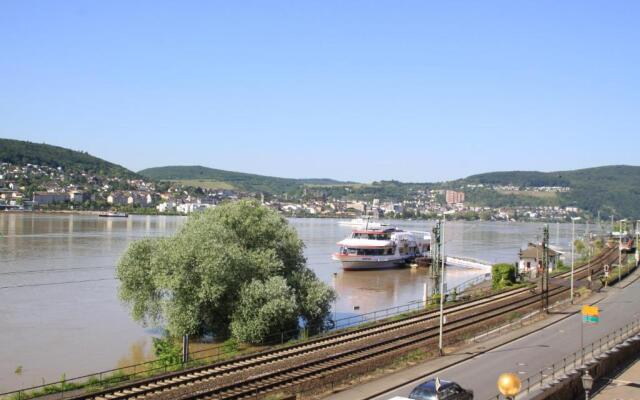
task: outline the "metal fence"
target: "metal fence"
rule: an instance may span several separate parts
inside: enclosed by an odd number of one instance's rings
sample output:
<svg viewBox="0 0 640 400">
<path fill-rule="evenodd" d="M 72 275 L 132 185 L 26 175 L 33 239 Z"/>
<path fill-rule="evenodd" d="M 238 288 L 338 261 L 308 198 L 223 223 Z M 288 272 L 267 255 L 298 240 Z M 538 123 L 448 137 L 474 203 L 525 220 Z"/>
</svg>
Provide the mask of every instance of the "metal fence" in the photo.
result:
<svg viewBox="0 0 640 400">
<path fill-rule="evenodd" d="M 455 293 L 459 294 L 473 286 L 483 283 L 491 279 L 492 275 L 491 273 L 486 273 L 470 279 L 458 285 L 453 288 L 446 291 L 447 294 Z"/>
<path fill-rule="evenodd" d="M 536 390 L 540 389 L 544 390 L 575 374 L 609 355 L 618 351 L 619 347 L 625 346 L 628 340 L 640 340 L 640 319 L 632 322 L 620 328 L 615 330 L 558 361 L 521 380 L 522 382 L 522 389 L 520 395 L 527 395 Z M 502 399 L 501 395 L 497 394 L 487 400 L 493 400 Z"/>
</svg>

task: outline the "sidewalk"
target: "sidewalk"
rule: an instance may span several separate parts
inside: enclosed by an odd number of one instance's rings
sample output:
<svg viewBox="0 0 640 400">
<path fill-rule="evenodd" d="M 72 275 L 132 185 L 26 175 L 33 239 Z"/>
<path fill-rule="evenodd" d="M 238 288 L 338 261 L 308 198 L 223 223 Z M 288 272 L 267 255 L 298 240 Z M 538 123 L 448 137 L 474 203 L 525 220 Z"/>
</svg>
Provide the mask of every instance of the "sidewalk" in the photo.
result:
<svg viewBox="0 0 640 400">
<path fill-rule="evenodd" d="M 627 400 L 640 399 L 640 358 L 639 358 L 622 372 L 615 376 L 609 377 L 609 383 L 604 387 L 598 391 L 598 393 L 591 397 L 594 400 Z"/>
<path fill-rule="evenodd" d="M 581 305 L 566 305 L 561 312 L 553 313 L 546 318 L 521 328 L 483 342 L 471 344 L 460 348 L 449 354 L 372 380 L 326 396 L 325 399 L 332 400 L 363 400 L 372 398 L 389 391 L 425 377 L 489 351 L 556 323 L 580 311 Z M 588 303 L 594 304 L 606 298 L 606 292 L 596 293 L 588 299 Z"/>
</svg>

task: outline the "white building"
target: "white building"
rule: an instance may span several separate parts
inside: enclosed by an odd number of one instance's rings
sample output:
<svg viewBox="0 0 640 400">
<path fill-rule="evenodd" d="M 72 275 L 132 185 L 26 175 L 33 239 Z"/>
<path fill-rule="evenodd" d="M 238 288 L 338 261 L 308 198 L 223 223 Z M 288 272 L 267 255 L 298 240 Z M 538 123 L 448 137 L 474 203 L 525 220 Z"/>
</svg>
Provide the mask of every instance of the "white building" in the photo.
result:
<svg viewBox="0 0 640 400">
<path fill-rule="evenodd" d="M 176 206 L 176 211 L 184 214 L 188 214 L 194 212 L 200 211 L 204 211 L 205 209 L 216 206 L 208 204 L 192 203 L 183 203 L 185 204 L 180 204 Z"/>
<path fill-rule="evenodd" d="M 528 247 L 525 249 L 520 251 L 518 267 L 519 272 L 534 278 L 539 275 L 542 269 L 542 264 L 543 250 L 541 245 L 529 243 Z M 548 266 L 549 270 L 554 270 L 556 267 L 560 257 L 560 253 L 551 249 L 548 250 L 549 265 Z"/>
<path fill-rule="evenodd" d="M 168 202 L 164 202 L 157 205 L 156 208 L 161 213 L 169 211 L 175 211 L 177 206 L 176 202 L 170 201 L 166 201 Z"/>
</svg>

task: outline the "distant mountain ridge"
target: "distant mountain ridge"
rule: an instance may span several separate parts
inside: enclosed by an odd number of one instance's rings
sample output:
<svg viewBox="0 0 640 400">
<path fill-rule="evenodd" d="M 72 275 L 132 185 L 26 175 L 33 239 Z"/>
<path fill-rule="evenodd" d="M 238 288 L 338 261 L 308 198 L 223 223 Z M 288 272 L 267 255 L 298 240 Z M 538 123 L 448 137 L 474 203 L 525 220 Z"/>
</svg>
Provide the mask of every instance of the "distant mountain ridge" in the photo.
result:
<svg viewBox="0 0 640 400">
<path fill-rule="evenodd" d="M 139 177 L 135 173 L 121 166 L 91 155 L 85 152 L 77 151 L 57 146 L 42 143 L 42 144 L 10 139 L 4 139 L 0 138 L 0 162 L 5 162 L 22 165 L 27 164 L 44 165 L 55 168 L 60 167 L 64 170 L 87 171 L 85 172 L 106 176 L 129 177 L 127 178 Z"/>
<path fill-rule="evenodd" d="M 394 199 L 398 201 L 410 198 L 415 191 L 427 188 L 460 189 L 465 191 L 467 203 L 480 206 L 501 207 L 532 205 L 575 206 L 596 215 L 599 211 L 606 215 L 622 216 L 635 219 L 640 217 L 640 166 L 619 165 L 605 166 L 567 171 L 544 172 L 536 171 L 506 171 L 478 174 L 462 179 L 438 183 L 406 183 L 395 181 L 385 181 L 368 184 L 359 184 L 331 179 L 298 179 L 274 177 L 195 166 L 170 166 L 144 169 L 137 174 L 121 166 L 83 152 L 56 146 L 9 139 L 0 139 L 0 161 L 15 164 L 34 164 L 86 172 L 104 176 L 135 178 L 145 176 L 154 180 L 178 181 L 188 185 L 208 185 L 212 188 L 226 188 L 250 192 L 261 192 L 273 194 L 291 193 L 302 194 L 304 188 L 316 187 L 328 196 L 356 199 Z M 523 187 L 561 186 L 571 188 L 566 192 L 552 193 L 548 196 L 534 196 L 539 193 L 498 191 L 486 187 L 498 185 Z M 485 188 L 471 188 L 482 183 Z"/>
<path fill-rule="evenodd" d="M 526 171 L 508 171 L 487 173 L 475 175 L 454 182 L 459 185 L 470 184 L 505 185 L 512 185 L 522 187 L 561 186 L 570 187 L 570 191 L 558 194 L 558 205 L 575 206 L 588 211 L 595 215 L 599 211 L 618 216 L 631 216 L 640 217 L 640 166 L 618 165 L 612 165 L 574 170 L 550 172 Z M 495 201 L 502 201 L 505 199 L 498 199 Z"/>
<path fill-rule="evenodd" d="M 343 182 L 332 179 L 322 178 L 299 179 L 274 177 L 254 174 L 223 170 L 200 166 L 166 166 L 145 169 L 138 172 L 141 175 L 158 180 L 183 181 L 207 181 L 225 183 L 238 190 L 252 192 L 283 193 L 298 189 L 304 185 L 348 185 L 355 182 Z"/>
</svg>

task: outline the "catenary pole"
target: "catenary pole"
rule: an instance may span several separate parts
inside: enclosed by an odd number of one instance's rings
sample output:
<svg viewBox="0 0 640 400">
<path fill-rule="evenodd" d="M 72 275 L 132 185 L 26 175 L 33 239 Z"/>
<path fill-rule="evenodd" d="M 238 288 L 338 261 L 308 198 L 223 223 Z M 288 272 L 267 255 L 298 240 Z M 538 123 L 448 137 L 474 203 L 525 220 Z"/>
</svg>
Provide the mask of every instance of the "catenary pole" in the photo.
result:
<svg viewBox="0 0 640 400">
<path fill-rule="evenodd" d="M 638 220 L 636 220 L 636 242 L 634 243 L 636 247 L 636 264 L 637 266 L 640 261 L 639 259 L 638 261 L 638 255 L 640 255 L 640 249 L 638 246 L 638 240 L 640 237 L 640 219 Z"/>
<path fill-rule="evenodd" d="M 570 290 L 570 303 L 573 304 L 574 300 L 574 259 L 575 237 L 575 220 L 576 219 L 572 218 L 572 231 L 571 254 L 571 267 Z"/>
<path fill-rule="evenodd" d="M 441 259 L 442 264 L 440 280 L 440 302 L 439 325 L 439 351 L 440 355 L 444 355 L 443 342 L 443 335 L 444 313 L 443 315 L 444 308 L 445 290 L 444 292 L 445 269 L 446 258 L 445 251 L 445 225 L 446 217 L 444 213 L 441 228 L 441 233 L 440 237 L 441 243 Z"/>
<path fill-rule="evenodd" d="M 543 271 L 542 271 L 544 282 L 544 309 L 548 314 L 549 308 L 549 240 L 550 242 L 549 233 L 549 228 L 548 224 L 545 224 L 543 230 L 543 253 L 542 257 L 543 265 Z"/>
<path fill-rule="evenodd" d="M 622 224 L 624 220 L 620 220 L 619 229 L 619 253 L 618 274 L 618 282 L 622 281 L 621 280 L 622 260 L 621 262 L 622 254 L 622 230 L 623 232 Z"/>
</svg>

